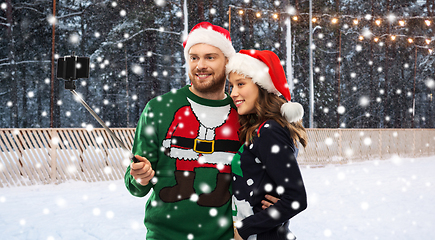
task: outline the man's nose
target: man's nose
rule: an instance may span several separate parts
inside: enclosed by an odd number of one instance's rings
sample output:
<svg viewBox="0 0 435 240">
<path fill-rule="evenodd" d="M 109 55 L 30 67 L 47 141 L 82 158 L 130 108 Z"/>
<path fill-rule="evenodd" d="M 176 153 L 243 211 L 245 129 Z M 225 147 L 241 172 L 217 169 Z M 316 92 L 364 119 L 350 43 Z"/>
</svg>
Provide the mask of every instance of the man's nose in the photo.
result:
<svg viewBox="0 0 435 240">
<path fill-rule="evenodd" d="M 197 69 L 199 70 L 203 70 L 207 68 L 207 66 L 204 60 L 202 59 L 200 59 L 197 64 Z"/>
</svg>

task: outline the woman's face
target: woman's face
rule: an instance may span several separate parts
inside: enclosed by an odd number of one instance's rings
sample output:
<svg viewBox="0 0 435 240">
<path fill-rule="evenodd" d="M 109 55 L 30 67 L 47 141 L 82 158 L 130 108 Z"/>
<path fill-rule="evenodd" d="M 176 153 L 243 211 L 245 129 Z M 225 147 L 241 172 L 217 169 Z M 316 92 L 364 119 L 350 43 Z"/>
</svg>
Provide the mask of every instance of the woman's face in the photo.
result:
<svg viewBox="0 0 435 240">
<path fill-rule="evenodd" d="M 236 106 L 239 115 L 243 115 L 255 113 L 255 103 L 259 95 L 259 89 L 257 85 L 253 82 L 251 78 L 232 72 L 229 75 L 229 83 L 231 90 L 231 96 Z"/>
</svg>

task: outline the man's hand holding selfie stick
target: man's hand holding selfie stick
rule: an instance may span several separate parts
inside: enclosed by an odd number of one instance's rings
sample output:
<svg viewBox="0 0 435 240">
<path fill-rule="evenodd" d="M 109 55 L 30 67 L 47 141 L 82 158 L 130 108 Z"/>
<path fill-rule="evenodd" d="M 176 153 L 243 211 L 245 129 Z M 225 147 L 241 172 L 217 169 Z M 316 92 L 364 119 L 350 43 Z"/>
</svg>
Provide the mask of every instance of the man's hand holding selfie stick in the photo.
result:
<svg viewBox="0 0 435 240">
<path fill-rule="evenodd" d="M 130 173 L 138 183 L 144 186 L 148 185 L 148 184 L 155 174 L 155 172 L 152 168 L 151 163 L 144 157 L 137 155 L 136 154 L 135 158 L 139 161 L 137 162 L 132 162 L 130 165 Z"/>
</svg>

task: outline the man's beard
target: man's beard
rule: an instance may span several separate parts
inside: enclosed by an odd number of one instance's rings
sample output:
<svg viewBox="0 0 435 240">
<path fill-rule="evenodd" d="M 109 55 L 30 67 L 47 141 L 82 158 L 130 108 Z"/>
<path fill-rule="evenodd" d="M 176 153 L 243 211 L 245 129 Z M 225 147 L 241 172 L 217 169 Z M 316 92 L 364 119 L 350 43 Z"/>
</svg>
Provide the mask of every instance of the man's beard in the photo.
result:
<svg viewBox="0 0 435 240">
<path fill-rule="evenodd" d="M 195 79 L 196 75 L 194 75 L 198 72 L 194 73 L 190 73 L 189 76 L 192 84 L 194 88 L 198 91 L 202 93 L 214 93 L 222 91 L 224 88 L 226 80 L 226 78 L 225 74 L 218 75 L 214 75 L 211 81 L 199 81 Z"/>
</svg>

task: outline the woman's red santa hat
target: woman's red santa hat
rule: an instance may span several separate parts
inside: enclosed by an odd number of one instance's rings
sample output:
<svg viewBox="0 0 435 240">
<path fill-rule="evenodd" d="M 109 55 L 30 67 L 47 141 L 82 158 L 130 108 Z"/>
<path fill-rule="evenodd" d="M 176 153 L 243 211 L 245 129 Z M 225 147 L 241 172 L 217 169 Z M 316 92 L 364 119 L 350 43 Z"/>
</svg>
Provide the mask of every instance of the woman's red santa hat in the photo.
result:
<svg viewBox="0 0 435 240">
<path fill-rule="evenodd" d="M 252 78 L 252 81 L 269 92 L 279 95 L 283 95 L 288 102 L 281 106 L 281 114 L 285 117 L 288 122 L 296 122 L 302 119 L 304 112 L 302 105 L 294 102 L 290 102 L 291 96 L 284 70 L 281 64 L 280 60 L 276 54 L 270 51 L 266 50 L 261 51 L 257 50 L 242 50 L 230 58 L 228 63 L 226 66 L 226 73 L 227 75 L 232 72 Z"/>
<path fill-rule="evenodd" d="M 189 59 L 189 52 L 190 48 L 196 44 L 203 43 L 211 45 L 220 49 L 226 57 L 230 58 L 236 54 L 234 47 L 232 45 L 231 39 L 229 31 L 219 26 L 212 24 L 208 22 L 201 22 L 193 27 L 186 39 L 183 43 L 184 51 L 184 55 L 187 63 Z"/>
</svg>

